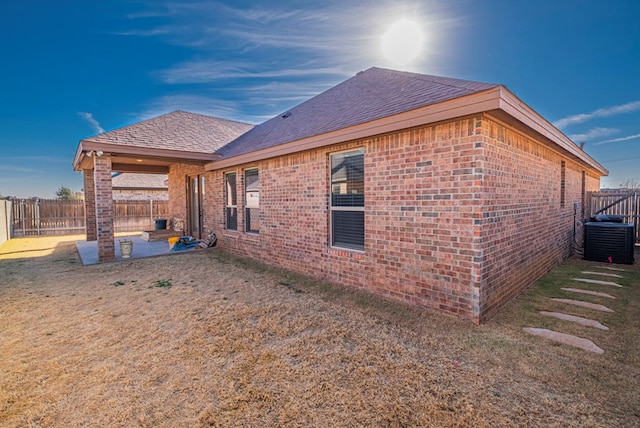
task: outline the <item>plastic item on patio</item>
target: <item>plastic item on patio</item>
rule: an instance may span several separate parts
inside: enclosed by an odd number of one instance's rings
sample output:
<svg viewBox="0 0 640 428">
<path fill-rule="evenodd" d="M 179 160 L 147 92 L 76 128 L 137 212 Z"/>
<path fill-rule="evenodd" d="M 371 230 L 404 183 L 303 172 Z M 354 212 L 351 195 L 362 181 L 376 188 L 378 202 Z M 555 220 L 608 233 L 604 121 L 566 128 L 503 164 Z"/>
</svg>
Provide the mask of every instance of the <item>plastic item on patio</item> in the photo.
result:
<svg viewBox="0 0 640 428">
<path fill-rule="evenodd" d="M 167 219 L 163 219 L 159 218 L 161 219 L 155 219 L 155 230 L 165 230 L 167 227 Z"/>
<path fill-rule="evenodd" d="M 180 237 L 171 237 L 167 239 L 169 240 L 168 241 L 169 247 L 171 250 L 175 244 L 180 240 Z"/>
<path fill-rule="evenodd" d="M 181 251 L 186 250 L 197 247 L 201 241 L 197 240 L 190 236 L 183 236 L 178 239 L 178 241 L 172 246 L 171 251 Z"/>
</svg>

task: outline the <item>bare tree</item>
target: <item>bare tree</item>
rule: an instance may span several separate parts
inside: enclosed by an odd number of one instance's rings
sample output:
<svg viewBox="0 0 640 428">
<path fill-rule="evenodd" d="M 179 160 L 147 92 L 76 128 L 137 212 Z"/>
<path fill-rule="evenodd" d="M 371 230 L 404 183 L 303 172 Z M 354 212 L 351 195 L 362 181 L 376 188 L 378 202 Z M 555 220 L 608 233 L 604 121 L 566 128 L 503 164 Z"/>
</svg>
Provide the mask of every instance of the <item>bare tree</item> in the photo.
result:
<svg viewBox="0 0 640 428">
<path fill-rule="evenodd" d="M 639 182 L 634 179 L 629 179 L 624 181 L 623 181 L 620 186 L 622 188 L 627 189 L 631 189 L 636 190 L 640 189 L 640 182 Z"/>
</svg>

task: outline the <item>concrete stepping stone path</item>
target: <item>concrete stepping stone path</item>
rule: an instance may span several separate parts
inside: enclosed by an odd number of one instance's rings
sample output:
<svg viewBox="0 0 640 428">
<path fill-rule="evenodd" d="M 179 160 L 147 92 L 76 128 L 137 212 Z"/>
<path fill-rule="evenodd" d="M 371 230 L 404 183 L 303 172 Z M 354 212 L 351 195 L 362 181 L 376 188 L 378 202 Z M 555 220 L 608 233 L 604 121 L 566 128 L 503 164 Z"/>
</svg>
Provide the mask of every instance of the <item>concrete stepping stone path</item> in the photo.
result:
<svg viewBox="0 0 640 428">
<path fill-rule="evenodd" d="M 588 290 L 572 288 L 561 288 L 562 290 L 576 293 L 589 295 L 608 298 L 612 299 L 616 299 L 616 297 L 606 293 L 599 292 Z"/>
<path fill-rule="evenodd" d="M 551 300 L 561 303 L 569 304 L 586 308 L 600 311 L 605 312 L 613 312 L 615 311 L 603 305 L 577 300 L 557 298 L 552 298 Z"/>
<path fill-rule="evenodd" d="M 595 275 L 611 277 L 619 278 L 623 278 L 623 276 L 622 275 L 609 273 L 601 272 L 583 271 L 581 272 L 582 274 Z"/>
<path fill-rule="evenodd" d="M 609 281 L 604 281 L 591 279 L 577 278 L 573 278 L 573 280 L 581 282 L 594 284 L 601 285 L 606 285 L 618 287 L 622 287 L 622 285 Z"/>
<path fill-rule="evenodd" d="M 539 313 L 543 315 L 548 316 L 554 317 L 559 319 L 577 323 L 584 326 L 593 327 L 602 330 L 609 330 L 609 328 L 597 321 L 591 319 L 575 316 L 557 312 L 540 311 Z"/>
<path fill-rule="evenodd" d="M 583 308 L 592 309 L 596 311 L 607 312 L 613 312 L 613 309 L 609 309 L 604 305 L 600 305 L 596 303 L 586 302 L 581 300 L 563 299 L 554 298 L 550 300 L 560 303 L 565 303 L 569 305 L 579 306 Z"/>
<path fill-rule="evenodd" d="M 588 339 L 547 329 L 528 327 L 522 329 L 527 333 L 548 339 L 563 344 L 575 347 L 599 354 L 603 354 L 604 350 Z M 610 329 L 598 321 L 591 319 L 563 313 L 559 312 L 539 311 L 540 315 L 552 317 L 585 326 L 607 331 Z M 552 301 L 572 305 L 603 312 L 613 312 L 615 311 L 604 305 L 578 300 L 559 298 L 551 298 Z M 560 289 L 569 292 L 611 299 L 617 299 L 613 295 L 606 293 L 578 288 L 565 287 Z M 606 281 L 597 279 L 583 278 L 572 278 L 574 281 L 591 284 L 617 287 L 622 288 L 622 285 L 612 281 Z M 609 273 L 591 270 L 581 271 L 582 275 L 591 275 L 610 278 L 624 278 L 623 275 L 616 273 Z M 606 270 L 612 272 L 628 272 L 624 269 L 607 266 L 589 266 L 593 269 Z"/>
<path fill-rule="evenodd" d="M 615 271 L 626 272 L 626 270 L 624 269 L 612 267 L 606 266 L 591 266 L 592 268 L 609 270 L 611 271 Z"/>
<path fill-rule="evenodd" d="M 568 345 L 599 354 L 603 354 L 604 350 L 600 348 L 590 340 L 567 334 L 546 329 L 526 327 L 522 329 L 527 333 L 542 337 L 564 344 Z"/>
</svg>

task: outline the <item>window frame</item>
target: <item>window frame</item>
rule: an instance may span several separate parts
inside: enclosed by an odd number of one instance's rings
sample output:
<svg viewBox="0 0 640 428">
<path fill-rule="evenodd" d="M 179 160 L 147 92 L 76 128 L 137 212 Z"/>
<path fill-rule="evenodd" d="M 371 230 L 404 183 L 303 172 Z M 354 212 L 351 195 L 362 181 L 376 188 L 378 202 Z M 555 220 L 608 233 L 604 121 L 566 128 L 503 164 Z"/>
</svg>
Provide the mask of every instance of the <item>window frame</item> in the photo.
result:
<svg viewBox="0 0 640 428">
<path fill-rule="evenodd" d="M 329 238 L 330 248 L 338 250 L 351 252 L 364 253 L 365 245 L 365 197 L 366 199 L 364 184 L 365 179 L 364 164 L 365 149 L 361 147 L 330 153 L 328 154 L 329 176 Z M 362 162 L 363 168 L 360 187 L 362 191 L 362 205 L 334 205 L 334 190 L 336 185 L 341 184 L 346 184 L 347 189 L 350 183 L 358 182 L 355 180 L 351 180 L 348 176 L 340 182 L 334 178 L 333 167 L 335 156 L 347 154 L 352 153 L 362 156 Z M 351 244 L 344 242 L 337 242 L 335 228 L 336 217 L 334 213 L 340 212 L 362 213 L 362 229 L 361 233 L 362 237 L 362 244 Z M 340 194 L 346 195 L 349 193 L 345 192 Z"/>
<path fill-rule="evenodd" d="M 260 230 L 260 223 L 259 219 L 260 213 L 259 195 L 260 191 L 260 179 L 259 168 L 255 167 L 245 169 L 243 174 L 244 184 L 244 227 L 245 233 L 250 234 L 258 235 Z M 257 179 L 257 186 L 256 190 L 250 189 L 248 187 L 247 181 L 248 173 L 252 174 L 255 172 Z M 258 227 L 253 229 L 251 222 L 251 210 L 257 210 Z"/>
<path fill-rule="evenodd" d="M 238 214 L 237 191 L 237 179 L 238 175 L 236 171 L 225 172 L 224 177 L 225 189 L 224 196 L 225 200 L 224 223 L 225 230 L 234 231 L 238 231 Z M 235 224 L 232 224 L 233 227 L 230 227 L 230 210 L 235 210 Z M 229 187 L 229 177 L 233 176 L 234 180 L 233 187 Z"/>
</svg>

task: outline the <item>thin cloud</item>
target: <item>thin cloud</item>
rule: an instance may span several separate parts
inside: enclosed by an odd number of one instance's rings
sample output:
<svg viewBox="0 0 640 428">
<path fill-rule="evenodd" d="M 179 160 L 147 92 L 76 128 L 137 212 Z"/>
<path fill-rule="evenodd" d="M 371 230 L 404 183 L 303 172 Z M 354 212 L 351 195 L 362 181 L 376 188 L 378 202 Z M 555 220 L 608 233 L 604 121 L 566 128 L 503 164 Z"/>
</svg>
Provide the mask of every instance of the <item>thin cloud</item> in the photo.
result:
<svg viewBox="0 0 640 428">
<path fill-rule="evenodd" d="M 189 95 L 173 95 L 161 97 L 151 102 L 145 111 L 136 115 L 136 121 L 141 121 L 178 110 L 181 110 L 210 116 L 219 117 L 231 120 L 248 121 L 246 116 L 241 116 L 238 111 L 238 104 L 232 101 L 206 97 L 207 96 Z"/>
<path fill-rule="evenodd" d="M 105 132 L 103 128 L 102 128 L 97 120 L 93 117 L 92 113 L 84 112 L 79 112 L 78 114 L 86 121 L 87 121 L 94 131 L 100 134 Z"/>
<path fill-rule="evenodd" d="M 22 166 L 5 165 L 7 164 L 3 165 L 3 173 L 9 172 L 16 173 L 32 173 L 36 171 L 33 168 Z"/>
<path fill-rule="evenodd" d="M 598 142 L 593 144 L 596 145 L 600 145 L 609 143 L 622 142 L 636 139 L 640 139 L 640 134 L 635 134 L 629 136 L 612 139 Z"/>
<path fill-rule="evenodd" d="M 570 116 L 561 119 L 555 122 L 554 125 L 559 128 L 564 128 L 568 126 L 583 123 L 593 119 L 608 117 L 616 115 L 640 111 L 640 100 L 628 103 L 609 107 L 601 108 L 589 113 L 584 113 Z"/>
<path fill-rule="evenodd" d="M 585 133 L 578 134 L 574 134 L 569 136 L 573 141 L 588 141 L 597 138 L 609 136 L 619 132 L 618 129 L 610 128 L 597 127 L 589 130 Z"/>
<path fill-rule="evenodd" d="M 191 48 L 203 58 L 180 64 L 160 73 L 166 83 L 182 82 L 203 83 L 216 78 L 217 72 L 203 69 L 211 64 L 207 59 L 213 56 L 227 58 L 231 60 L 254 53 L 267 60 L 259 64 L 254 61 L 245 70 L 256 72 L 258 67 L 263 73 L 269 70 L 300 70 L 300 61 L 307 62 L 311 61 L 319 68 L 342 71 L 347 70 L 349 74 L 370 66 L 386 64 L 380 46 L 382 36 L 390 21 L 406 16 L 411 16 L 429 30 L 431 49 L 426 50 L 419 62 L 432 65 L 438 62 L 432 58 L 446 54 L 445 48 L 438 52 L 437 46 L 444 46 L 444 40 L 449 32 L 458 27 L 464 18 L 451 18 L 452 12 L 445 6 L 415 4 L 403 6 L 394 1 L 386 0 L 373 3 L 327 1 L 320 10 L 316 9 L 292 8 L 288 3 L 273 3 L 244 8 L 216 2 L 165 2 L 160 6 L 168 20 L 154 27 L 135 28 L 118 34 L 134 36 L 156 36 L 166 43 Z M 134 21 L 137 25 L 145 25 L 147 21 L 139 21 Z"/>
<path fill-rule="evenodd" d="M 113 34 L 124 36 L 132 36 L 149 37 L 165 35 L 171 34 L 172 29 L 170 28 L 157 27 L 159 28 L 155 28 L 147 30 L 134 30 L 122 31 L 114 32 Z"/>
<path fill-rule="evenodd" d="M 258 70 L 255 64 L 240 62 L 208 61 L 192 61 L 180 64 L 170 69 L 160 72 L 160 78 L 166 83 L 172 84 L 197 83 L 204 83 L 226 79 L 252 79 L 256 78 L 267 79 L 279 78 L 288 79 L 302 77 L 329 75 L 343 77 L 352 74 L 337 68 L 307 68 L 266 70 Z"/>
</svg>

